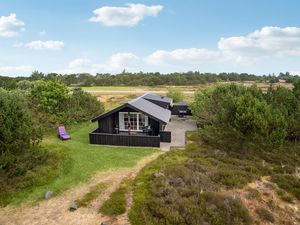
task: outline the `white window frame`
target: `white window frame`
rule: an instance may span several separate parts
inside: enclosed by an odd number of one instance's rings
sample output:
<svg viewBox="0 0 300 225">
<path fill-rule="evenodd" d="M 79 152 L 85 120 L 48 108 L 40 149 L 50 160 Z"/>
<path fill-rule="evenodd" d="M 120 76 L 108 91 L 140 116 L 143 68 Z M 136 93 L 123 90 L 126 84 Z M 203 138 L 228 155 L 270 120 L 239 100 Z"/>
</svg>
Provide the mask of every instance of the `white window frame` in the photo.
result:
<svg viewBox="0 0 300 225">
<path fill-rule="evenodd" d="M 124 119 L 124 115 L 127 114 L 131 115 L 133 114 L 137 115 L 137 130 L 131 129 L 129 130 L 131 131 L 135 131 L 140 132 L 142 131 L 142 127 L 139 127 L 140 118 L 139 115 L 143 114 L 143 113 L 137 112 L 129 112 L 131 113 L 125 112 L 119 112 L 119 130 L 122 131 L 129 131 L 128 129 L 125 129 Z M 145 126 L 148 126 L 148 116 L 145 114 L 144 114 L 145 118 Z"/>
</svg>

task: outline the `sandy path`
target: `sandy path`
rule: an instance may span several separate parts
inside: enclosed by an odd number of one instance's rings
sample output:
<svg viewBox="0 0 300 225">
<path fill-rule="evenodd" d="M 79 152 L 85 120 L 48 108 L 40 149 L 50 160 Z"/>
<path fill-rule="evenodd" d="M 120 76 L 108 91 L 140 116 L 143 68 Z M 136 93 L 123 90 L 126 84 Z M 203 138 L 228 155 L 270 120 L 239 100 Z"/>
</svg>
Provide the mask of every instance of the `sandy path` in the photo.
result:
<svg viewBox="0 0 300 225">
<path fill-rule="evenodd" d="M 156 153 L 140 161 L 135 167 L 119 169 L 103 172 L 93 177 L 89 182 L 81 184 L 72 189 L 71 189 L 56 197 L 43 201 L 36 205 L 24 204 L 18 207 L 14 207 L 10 206 L 0 209 L 0 225 L 66 225 L 70 224 L 75 225 L 90 225 L 98 224 L 109 219 L 98 213 L 99 207 L 110 195 L 118 186 L 124 177 L 134 177 L 143 166 L 157 158 L 162 153 Z M 67 211 L 69 207 L 74 200 L 78 199 L 88 192 L 89 188 L 99 183 L 107 183 L 108 187 L 101 195 L 86 208 L 80 208 L 74 212 Z"/>
</svg>

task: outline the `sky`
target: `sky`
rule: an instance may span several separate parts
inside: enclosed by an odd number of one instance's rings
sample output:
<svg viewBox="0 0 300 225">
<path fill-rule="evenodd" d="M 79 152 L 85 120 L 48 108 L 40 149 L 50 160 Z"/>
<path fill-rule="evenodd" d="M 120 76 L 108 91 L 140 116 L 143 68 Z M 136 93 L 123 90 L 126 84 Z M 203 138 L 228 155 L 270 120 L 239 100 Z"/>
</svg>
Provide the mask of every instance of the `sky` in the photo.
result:
<svg viewBox="0 0 300 225">
<path fill-rule="evenodd" d="M 86 72 L 94 74 L 99 73 L 119 73 L 124 70 L 132 72 L 159 72 L 163 73 L 193 71 L 221 73 L 226 72 L 253 73 L 259 75 L 286 72 L 300 75 L 300 0 L 178 0 L 161 1 L 82 0 L 0 0 L 0 74 L 10 76 L 29 76 L 34 69 L 46 73 L 54 72 L 65 74 Z"/>
</svg>

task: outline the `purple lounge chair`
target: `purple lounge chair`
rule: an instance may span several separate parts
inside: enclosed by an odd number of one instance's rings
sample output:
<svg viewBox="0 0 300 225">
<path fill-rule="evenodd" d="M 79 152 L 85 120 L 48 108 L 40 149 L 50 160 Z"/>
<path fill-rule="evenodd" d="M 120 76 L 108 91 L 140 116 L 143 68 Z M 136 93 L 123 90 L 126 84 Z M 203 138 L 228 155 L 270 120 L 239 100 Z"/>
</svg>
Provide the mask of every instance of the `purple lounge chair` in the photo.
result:
<svg viewBox="0 0 300 225">
<path fill-rule="evenodd" d="M 59 126 L 58 129 L 58 137 L 62 140 L 69 140 L 71 138 L 67 132 L 66 131 L 64 126 Z"/>
</svg>

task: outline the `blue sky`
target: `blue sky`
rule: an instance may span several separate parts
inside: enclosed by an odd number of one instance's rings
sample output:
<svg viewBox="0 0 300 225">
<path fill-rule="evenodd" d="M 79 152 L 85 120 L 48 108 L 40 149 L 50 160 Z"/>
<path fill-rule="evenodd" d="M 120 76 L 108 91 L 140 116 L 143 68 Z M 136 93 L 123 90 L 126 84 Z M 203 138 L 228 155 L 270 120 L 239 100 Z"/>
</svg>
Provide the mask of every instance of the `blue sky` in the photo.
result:
<svg viewBox="0 0 300 225">
<path fill-rule="evenodd" d="M 117 73 L 125 69 L 129 71 L 149 71 L 170 72 L 195 70 L 205 72 L 244 72 L 260 74 L 276 73 L 288 71 L 294 74 L 300 74 L 300 0 L 236 0 L 134 1 L 58 0 L 46 1 L 32 0 L 0 0 L 0 74 L 12 76 L 21 75 L 28 75 L 34 70 L 65 73 L 82 72 L 99 73 L 104 72 Z"/>
</svg>

